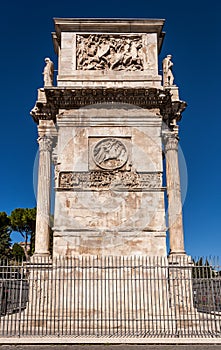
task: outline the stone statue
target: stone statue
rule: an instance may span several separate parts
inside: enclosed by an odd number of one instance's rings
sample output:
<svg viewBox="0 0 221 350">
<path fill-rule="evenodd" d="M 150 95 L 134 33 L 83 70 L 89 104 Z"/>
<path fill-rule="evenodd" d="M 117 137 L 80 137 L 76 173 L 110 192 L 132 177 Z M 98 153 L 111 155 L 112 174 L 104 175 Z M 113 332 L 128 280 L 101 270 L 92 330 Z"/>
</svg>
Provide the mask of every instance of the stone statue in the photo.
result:
<svg viewBox="0 0 221 350">
<path fill-rule="evenodd" d="M 164 57 L 163 64 L 163 85 L 166 86 L 172 86 L 174 81 L 174 77 L 172 71 L 173 64 L 171 60 L 172 56 L 173 55 L 167 55 L 165 59 Z"/>
<path fill-rule="evenodd" d="M 45 58 L 45 62 L 46 64 L 45 66 L 42 74 L 44 75 L 44 87 L 54 86 L 53 85 L 53 81 L 54 69 L 54 65 L 52 61 L 51 62 L 50 58 Z"/>
</svg>

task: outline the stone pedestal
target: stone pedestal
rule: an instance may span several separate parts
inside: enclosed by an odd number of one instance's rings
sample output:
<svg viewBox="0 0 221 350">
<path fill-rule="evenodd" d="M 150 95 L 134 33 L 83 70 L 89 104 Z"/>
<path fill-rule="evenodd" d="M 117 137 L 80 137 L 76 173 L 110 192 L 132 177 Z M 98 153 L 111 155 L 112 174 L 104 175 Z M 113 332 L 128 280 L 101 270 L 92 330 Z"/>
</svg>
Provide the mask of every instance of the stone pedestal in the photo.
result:
<svg viewBox="0 0 221 350">
<path fill-rule="evenodd" d="M 173 314 L 177 315 L 177 318 L 180 318 L 180 314 L 188 314 L 188 312 L 193 312 L 194 308 L 193 305 L 193 298 L 192 277 L 192 273 L 193 263 L 191 257 L 184 254 L 185 255 L 170 255 L 168 260 L 169 274 L 169 284 L 170 302 L 170 306 Z"/>
</svg>

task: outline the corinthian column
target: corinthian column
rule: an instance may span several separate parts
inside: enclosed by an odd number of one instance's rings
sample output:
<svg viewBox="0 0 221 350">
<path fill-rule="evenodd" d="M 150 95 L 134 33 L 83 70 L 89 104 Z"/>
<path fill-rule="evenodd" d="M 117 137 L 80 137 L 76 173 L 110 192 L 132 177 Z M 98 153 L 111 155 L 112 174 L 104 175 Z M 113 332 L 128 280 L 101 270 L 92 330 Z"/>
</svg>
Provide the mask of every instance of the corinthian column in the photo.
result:
<svg viewBox="0 0 221 350">
<path fill-rule="evenodd" d="M 185 254 L 184 245 L 183 223 L 182 216 L 182 205 L 181 196 L 180 179 L 178 159 L 178 137 L 177 133 L 169 131 L 163 134 L 163 139 L 165 147 L 166 165 L 166 182 L 167 186 L 168 206 L 169 237 L 170 245 L 170 254 Z"/>
<path fill-rule="evenodd" d="M 38 179 L 37 202 L 36 232 L 35 235 L 35 256 L 49 256 L 49 249 L 50 217 L 50 209 L 51 175 L 51 159 L 52 139 L 46 135 L 38 137 L 39 149 L 39 160 Z"/>
</svg>

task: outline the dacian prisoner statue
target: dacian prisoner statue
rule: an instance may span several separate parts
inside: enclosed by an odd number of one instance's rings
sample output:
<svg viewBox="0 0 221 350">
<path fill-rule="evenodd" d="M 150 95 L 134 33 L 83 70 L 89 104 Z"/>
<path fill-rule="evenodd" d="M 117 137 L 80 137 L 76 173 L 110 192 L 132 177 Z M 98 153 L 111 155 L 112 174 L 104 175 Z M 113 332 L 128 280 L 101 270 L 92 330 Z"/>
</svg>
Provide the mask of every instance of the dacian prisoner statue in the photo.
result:
<svg viewBox="0 0 221 350">
<path fill-rule="evenodd" d="M 46 64 L 45 66 L 42 74 L 44 75 L 44 87 L 53 86 L 54 67 L 54 65 L 52 61 L 51 62 L 50 58 L 45 58 L 45 62 Z"/>
<path fill-rule="evenodd" d="M 172 70 L 173 64 L 172 60 L 171 62 L 172 55 L 168 55 L 164 58 L 163 63 L 163 80 L 164 86 L 172 86 L 174 81 L 174 78 Z"/>
</svg>

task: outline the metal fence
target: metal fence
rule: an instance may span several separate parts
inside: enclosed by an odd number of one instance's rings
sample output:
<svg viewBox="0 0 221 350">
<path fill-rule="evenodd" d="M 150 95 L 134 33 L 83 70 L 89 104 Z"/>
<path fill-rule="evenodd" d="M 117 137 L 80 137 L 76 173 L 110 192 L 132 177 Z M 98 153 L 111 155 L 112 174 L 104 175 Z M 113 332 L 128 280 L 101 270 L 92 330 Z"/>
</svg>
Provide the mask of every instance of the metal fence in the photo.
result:
<svg viewBox="0 0 221 350">
<path fill-rule="evenodd" d="M 77 256 L 70 258 L 57 258 L 52 260 L 36 258 L 29 262 L 1 262 L 0 267 L 0 336 L 5 337 L 13 336 L 26 337 L 34 336 L 85 337 L 135 337 L 135 339 L 153 337 L 221 337 L 221 270 L 217 259 L 200 259 L 194 260 L 189 257 L 178 257 L 172 258 L 136 256 L 127 257 L 109 256 L 100 257 L 94 256 Z"/>
</svg>

